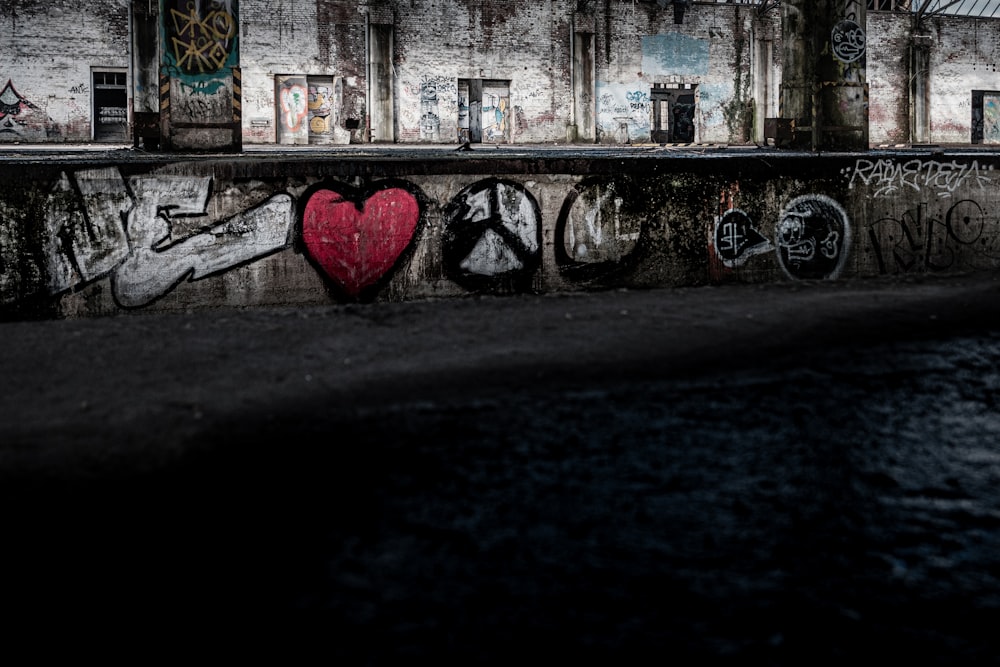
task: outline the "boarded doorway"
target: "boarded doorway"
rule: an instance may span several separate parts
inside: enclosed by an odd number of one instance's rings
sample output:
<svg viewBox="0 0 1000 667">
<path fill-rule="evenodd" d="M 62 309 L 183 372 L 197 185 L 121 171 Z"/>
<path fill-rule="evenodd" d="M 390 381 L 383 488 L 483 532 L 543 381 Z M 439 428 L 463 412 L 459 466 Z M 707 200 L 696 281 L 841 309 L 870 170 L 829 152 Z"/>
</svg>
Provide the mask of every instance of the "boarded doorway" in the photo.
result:
<svg viewBox="0 0 1000 667">
<path fill-rule="evenodd" d="M 693 143 L 695 139 L 695 127 L 694 120 L 696 104 L 696 86 L 692 84 L 686 85 L 681 84 L 677 86 L 654 86 L 650 93 L 652 119 L 651 120 L 651 140 L 657 143 Z"/>
<path fill-rule="evenodd" d="M 509 102 L 510 81 L 505 81 L 474 79 L 460 79 L 458 83 L 459 108 L 458 127 L 458 142 L 483 143 L 510 143 L 511 112 Z"/>
<path fill-rule="evenodd" d="M 972 94 L 971 144 L 1000 144 L 1000 92 L 975 90 Z"/>
<path fill-rule="evenodd" d="M 128 104 L 127 75 L 125 71 L 93 70 L 92 75 L 94 134 L 94 141 L 99 142 L 126 142 L 128 137 Z"/>
</svg>

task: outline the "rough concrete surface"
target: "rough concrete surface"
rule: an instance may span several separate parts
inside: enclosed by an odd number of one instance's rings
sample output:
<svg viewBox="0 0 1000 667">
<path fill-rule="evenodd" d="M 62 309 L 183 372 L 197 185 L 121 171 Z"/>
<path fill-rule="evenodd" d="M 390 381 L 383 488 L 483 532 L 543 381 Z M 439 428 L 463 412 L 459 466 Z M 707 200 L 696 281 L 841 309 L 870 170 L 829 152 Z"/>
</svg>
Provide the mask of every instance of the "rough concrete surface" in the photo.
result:
<svg viewBox="0 0 1000 667">
<path fill-rule="evenodd" d="M 995 272 L 974 275 L 593 293 L 0 323 L 0 500 L 7 540 L 0 563 L 5 607 L 40 611 L 114 609 L 140 615 L 255 617 L 295 609 L 322 613 L 324 657 L 350 664 L 394 664 L 417 656 L 448 664 L 508 664 L 525 656 L 671 664 L 842 664 L 862 658 L 885 664 L 995 664 L 1000 656 L 1000 412 L 1000 283 Z"/>
</svg>

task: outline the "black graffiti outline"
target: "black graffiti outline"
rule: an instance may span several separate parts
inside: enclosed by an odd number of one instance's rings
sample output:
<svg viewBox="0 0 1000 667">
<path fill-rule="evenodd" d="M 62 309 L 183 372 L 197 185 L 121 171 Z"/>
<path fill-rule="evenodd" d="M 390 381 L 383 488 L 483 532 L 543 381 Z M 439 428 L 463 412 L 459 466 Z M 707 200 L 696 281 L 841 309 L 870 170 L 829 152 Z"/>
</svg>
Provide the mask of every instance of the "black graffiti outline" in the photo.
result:
<svg viewBox="0 0 1000 667">
<path fill-rule="evenodd" d="M 371 180 L 355 185 L 327 177 L 316 182 L 304 191 L 298 200 L 295 216 L 294 245 L 296 254 L 302 254 L 322 279 L 328 294 L 332 298 L 343 303 L 357 302 L 362 303 L 374 301 L 404 266 L 409 264 L 419 240 L 423 236 L 429 204 L 429 200 L 423 191 L 413 183 L 404 179 L 390 178 Z M 391 189 L 401 189 L 414 197 L 418 206 L 419 216 L 410 241 L 391 267 L 376 281 L 362 289 L 356 296 L 350 295 L 346 289 L 332 277 L 307 248 L 303 235 L 303 222 L 307 206 L 313 195 L 322 190 L 329 190 L 341 196 L 344 201 L 353 204 L 359 211 L 363 211 L 364 203 L 376 193 Z"/>
<path fill-rule="evenodd" d="M 442 253 L 445 269 L 451 279 L 468 289 L 476 291 L 515 292 L 530 291 L 533 279 L 541 265 L 542 229 L 540 208 L 534 196 L 521 183 L 499 178 L 492 178 L 479 181 L 463 189 L 449 202 L 444 211 L 445 227 L 442 236 Z M 469 256 L 487 231 L 495 233 L 520 263 L 520 268 L 493 274 L 475 274 L 461 267 L 462 261 Z M 535 249 L 530 248 L 505 223 L 504 210 L 501 206 L 500 190 L 507 187 L 528 202 L 533 219 Z M 483 192 L 488 192 L 488 211 L 486 219 L 471 219 L 472 209 L 468 199 Z"/>
<path fill-rule="evenodd" d="M 834 55 L 843 62 L 848 64 L 859 60 L 865 55 L 867 38 L 864 30 L 856 21 L 849 19 L 845 19 L 838 22 L 831 31 L 831 44 Z"/>
<path fill-rule="evenodd" d="M 899 218 L 883 217 L 872 223 L 868 230 L 868 240 L 880 274 L 887 275 L 894 268 L 896 273 L 908 273 L 913 270 L 943 271 L 951 269 L 960 258 L 958 249 L 965 248 L 976 249 L 977 244 L 984 247 L 987 239 L 987 221 L 1000 224 L 998 218 L 991 218 L 979 203 L 971 199 L 964 199 L 956 202 L 947 209 L 943 219 L 939 216 L 928 215 L 928 204 L 924 202 L 904 212 Z M 996 249 L 990 251 L 979 248 L 976 254 L 989 260 L 985 265 L 991 266 L 1000 256 Z M 891 225 L 899 230 L 900 236 L 898 240 L 890 236 L 888 240 L 896 242 L 890 246 L 882 241 Z M 972 266 L 977 266 L 974 261 L 966 260 Z"/>
<path fill-rule="evenodd" d="M 715 250 L 727 268 L 741 267 L 750 257 L 768 252 L 773 248 L 771 241 L 765 237 L 754 227 L 752 218 L 743 210 L 736 208 L 731 208 L 716 220 L 714 235 Z M 743 228 L 741 233 L 738 229 L 735 234 L 726 231 L 728 225 L 735 225 Z M 735 240 L 736 236 L 740 237 L 740 242 L 728 244 L 724 242 L 728 239 Z M 737 222 L 727 222 L 727 218 L 738 218 Z"/>
<path fill-rule="evenodd" d="M 294 198 L 286 192 L 276 191 L 265 199 L 221 220 L 200 225 L 182 238 L 174 239 L 171 234 L 174 219 L 208 216 L 206 204 L 211 200 L 213 177 L 192 177 L 188 179 L 207 181 L 202 202 L 179 202 L 171 196 L 160 199 L 156 193 L 137 190 L 137 184 L 148 185 L 162 178 L 185 178 L 153 173 L 126 177 L 120 170 L 115 170 L 121 179 L 127 206 L 118 210 L 122 223 L 122 238 L 115 243 L 124 251 L 101 271 L 84 269 L 76 244 L 81 230 L 92 241 L 97 241 L 94 223 L 82 202 L 86 197 L 81 185 L 80 176 L 95 170 L 84 170 L 64 173 L 50 190 L 48 196 L 50 210 L 61 197 L 69 197 L 65 220 L 53 227 L 53 249 L 69 263 L 70 279 L 53 285 L 55 275 L 51 256 L 45 270 L 51 296 L 77 291 L 101 279 L 109 278 L 112 298 L 119 308 L 128 309 L 144 307 L 164 297 L 185 281 L 197 281 L 237 269 L 291 247 L 294 230 Z M 281 237 L 280 243 L 269 238 L 279 236 L 254 224 L 257 219 L 273 220 L 273 214 L 284 214 L 287 209 L 287 229 L 276 228 Z M 271 243 L 250 243 L 248 249 L 219 243 L 219 239 L 233 238 L 261 240 L 256 235 Z M 225 257 L 234 247 L 238 250 L 231 257 Z"/>
<path fill-rule="evenodd" d="M 578 182 L 565 198 L 559 213 L 554 232 L 555 241 L 553 250 L 556 264 L 561 276 L 580 282 L 599 282 L 611 285 L 621 284 L 627 274 L 640 260 L 642 249 L 647 246 L 646 240 L 648 226 L 644 217 L 639 220 L 639 236 L 631 250 L 617 260 L 609 260 L 598 262 L 581 262 L 574 259 L 566 250 L 566 232 L 572 210 L 584 191 L 594 187 L 605 188 L 614 193 L 620 193 L 624 196 L 627 186 L 618 181 L 610 180 L 603 177 L 590 177 Z"/>
<path fill-rule="evenodd" d="M 783 207 L 775 231 L 775 240 L 778 262 L 788 277 L 794 280 L 803 279 L 833 279 L 839 276 L 845 265 L 851 248 L 851 232 L 850 221 L 845 210 L 836 200 L 821 194 L 809 194 L 795 197 Z"/>
</svg>

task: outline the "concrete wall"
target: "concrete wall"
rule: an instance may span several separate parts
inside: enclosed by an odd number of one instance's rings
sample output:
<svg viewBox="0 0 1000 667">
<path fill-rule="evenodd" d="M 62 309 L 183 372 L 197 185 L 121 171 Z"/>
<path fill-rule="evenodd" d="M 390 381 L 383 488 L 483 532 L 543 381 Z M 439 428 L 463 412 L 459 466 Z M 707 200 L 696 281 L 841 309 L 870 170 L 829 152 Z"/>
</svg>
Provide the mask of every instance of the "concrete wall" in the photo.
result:
<svg viewBox="0 0 1000 667">
<path fill-rule="evenodd" d="M 986 269 L 1000 267 L 1000 178 L 995 157 L 909 153 L 832 157 L 797 155 L 578 158 L 564 155 L 521 160 L 487 156 L 337 160 L 147 160 L 116 164 L 5 161 L 0 168 L 0 312 L 7 318 L 92 315 L 131 311 L 458 297 L 476 293 L 501 294 L 697 285 L 738 281 L 754 283 Z"/>
</svg>

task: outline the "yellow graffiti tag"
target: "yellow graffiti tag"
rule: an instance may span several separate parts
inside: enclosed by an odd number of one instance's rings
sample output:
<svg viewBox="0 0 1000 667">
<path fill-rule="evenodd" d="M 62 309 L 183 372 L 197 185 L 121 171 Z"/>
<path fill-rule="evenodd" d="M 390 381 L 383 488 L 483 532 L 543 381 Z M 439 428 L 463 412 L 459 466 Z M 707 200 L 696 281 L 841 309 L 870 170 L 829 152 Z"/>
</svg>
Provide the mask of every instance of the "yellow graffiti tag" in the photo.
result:
<svg viewBox="0 0 1000 667">
<path fill-rule="evenodd" d="M 171 10 L 176 36 L 171 39 L 178 66 L 189 71 L 203 73 L 221 69 L 225 63 L 229 53 L 220 42 L 234 37 L 236 33 L 236 22 L 227 11 L 217 10 L 210 13 L 203 19 L 193 7 L 186 13 L 176 10 Z"/>
</svg>

